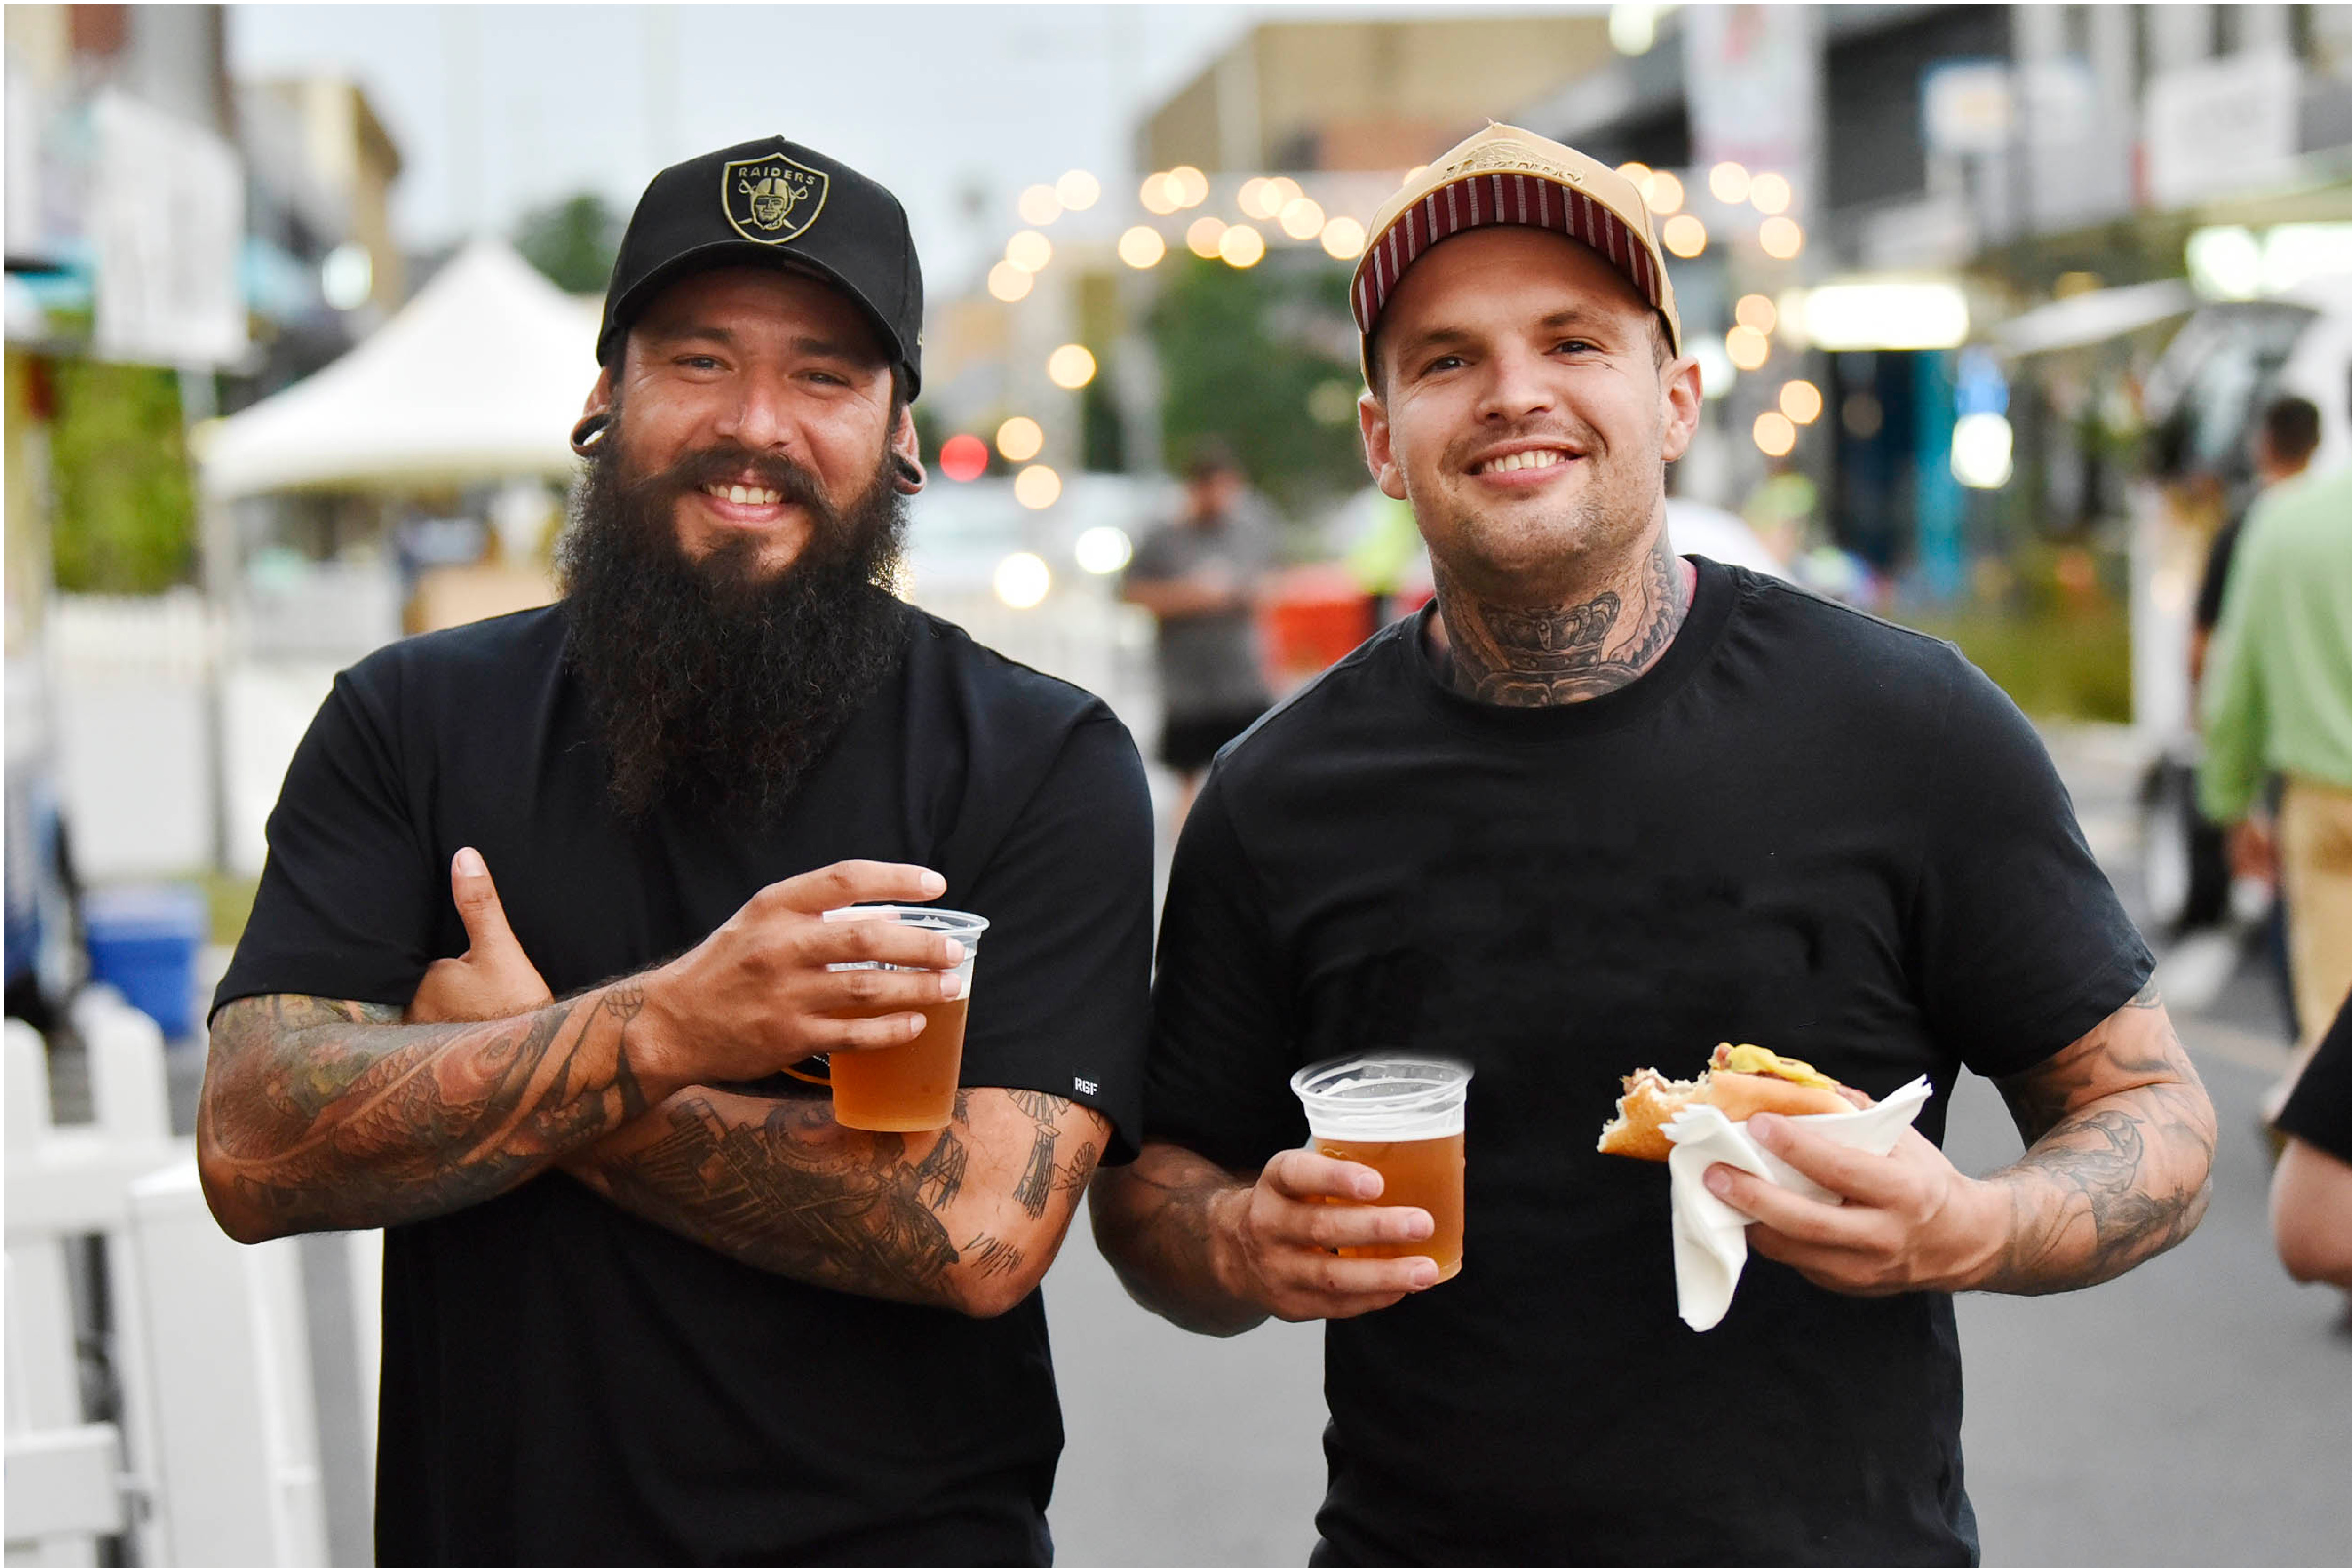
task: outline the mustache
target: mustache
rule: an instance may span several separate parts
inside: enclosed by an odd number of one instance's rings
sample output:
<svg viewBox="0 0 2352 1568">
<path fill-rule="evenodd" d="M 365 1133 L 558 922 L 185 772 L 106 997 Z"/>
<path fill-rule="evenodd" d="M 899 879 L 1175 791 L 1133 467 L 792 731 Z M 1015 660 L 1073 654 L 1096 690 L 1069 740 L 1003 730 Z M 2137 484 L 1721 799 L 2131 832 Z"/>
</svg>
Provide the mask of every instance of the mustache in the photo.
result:
<svg viewBox="0 0 2352 1568">
<path fill-rule="evenodd" d="M 709 485 L 747 483 L 776 492 L 782 500 L 811 513 L 821 533 L 829 533 L 840 522 L 841 511 L 829 500 L 813 473 L 782 454 L 754 451 L 733 441 L 723 441 L 683 455 L 665 468 L 646 475 L 624 479 L 622 500 L 630 507 L 659 506 Z"/>
</svg>

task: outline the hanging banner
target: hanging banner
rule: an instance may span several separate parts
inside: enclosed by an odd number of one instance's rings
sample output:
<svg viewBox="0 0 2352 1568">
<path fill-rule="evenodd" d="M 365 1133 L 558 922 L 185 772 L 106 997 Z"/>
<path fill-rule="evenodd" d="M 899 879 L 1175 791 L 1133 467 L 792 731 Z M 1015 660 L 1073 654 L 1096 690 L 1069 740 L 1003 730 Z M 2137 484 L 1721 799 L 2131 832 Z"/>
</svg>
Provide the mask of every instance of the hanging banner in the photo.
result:
<svg viewBox="0 0 2352 1568">
<path fill-rule="evenodd" d="M 1737 162 L 1753 172 L 1779 171 L 1793 182 L 1801 212 L 1813 196 L 1820 137 L 1820 55 L 1815 8 L 1801 5 L 1685 5 L 1679 13 L 1694 168 L 1704 169 L 1722 161 Z"/>
<path fill-rule="evenodd" d="M 245 201 L 243 170 L 236 153 L 218 135 L 110 90 L 92 106 L 98 152 L 88 222 L 96 263 L 94 340 L 100 354 L 111 359 L 191 369 L 220 367 L 242 359 L 249 342 L 240 276 Z"/>
</svg>

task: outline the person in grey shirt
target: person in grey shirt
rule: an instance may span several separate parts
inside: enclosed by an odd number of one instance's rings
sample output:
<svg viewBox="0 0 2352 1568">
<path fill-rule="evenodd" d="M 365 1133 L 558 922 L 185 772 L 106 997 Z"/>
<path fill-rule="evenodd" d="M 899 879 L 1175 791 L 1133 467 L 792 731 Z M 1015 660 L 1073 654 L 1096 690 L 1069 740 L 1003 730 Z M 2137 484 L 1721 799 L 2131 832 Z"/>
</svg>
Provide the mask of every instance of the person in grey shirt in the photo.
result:
<svg viewBox="0 0 2352 1568">
<path fill-rule="evenodd" d="M 1252 492 L 1232 454 L 1217 443 L 1203 442 L 1187 465 L 1185 510 L 1179 517 L 1152 530 L 1140 543 L 1124 578 L 1121 597 L 1151 612 L 1158 620 L 1157 663 L 1164 712 L 1159 755 L 1180 776 L 1181 791 L 1171 830 L 1180 827 L 1206 766 L 1224 744 L 1254 722 L 1270 704 L 1253 618 L 1258 581 L 1275 555 L 1275 521 L 1265 502 Z"/>
</svg>

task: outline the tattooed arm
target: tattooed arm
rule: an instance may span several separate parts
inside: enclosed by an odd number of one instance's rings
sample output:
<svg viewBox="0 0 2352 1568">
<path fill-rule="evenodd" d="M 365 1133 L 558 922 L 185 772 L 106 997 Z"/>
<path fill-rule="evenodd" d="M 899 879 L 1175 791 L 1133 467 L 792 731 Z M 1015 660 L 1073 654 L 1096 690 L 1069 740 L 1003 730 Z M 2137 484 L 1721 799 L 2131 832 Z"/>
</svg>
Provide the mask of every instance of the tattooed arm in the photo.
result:
<svg viewBox="0 0 2352 1568">
<path fill-rule="evenodd" d="M 950 1308 L 979 1318 L 998 1315 L 1027 1298 L 1052 1262 L 1108 1137 L 1108 1123 L 1094 1111 L 1041 1091 L 993 1089 L 959 1090 L 954 1121 L 940 1133 L 874 1133 L 839 1127 L 824 1098 L 764 1099 L 695 1085 L 672 1095 L 654 1112 L 564 1163 L 567 1170 L 595 1190 L 645 1218 L 757 1268 L 853 1294 Z"/>
<path fill-rule="evenodd" d="M 215 1016 L 197 1125 L 200 1177 L 213 1213 L 232 1237 L 249 1242 L 302 1231 L 376 1226 L 433 1216 L 494 1196 L 646 1110 L 650 1097 L 634 1060 L 628 1028 L 646 1005 L 642 986 L 624 982 L 509 1018 L 474 1023 L 401 1025 L 399 1008 L 300 995 L 260 995 L 231 1002 Z"/>
<path fill-rule="evenodd" d="M 1829 1289 L 1867 1296 L 1925 1289 L 2036 1294 L 2073 1289 L 2111 1279 L 2179 1243 L 2194 1228 L 2207 1205 L 2216 1121 L 2200 1082 L 2152 985 L 2049 1061 L 1999 1083 L 2029 1148 L 2018 1162 L 1979 1181 L 1963 1176 L 1923 1137 L 1913 1131 L 1885 1158 L 1846 1151 L 1776 1116 L 1753 1118 L 1748 1127 L 1759 1143 L 1846 1202 L 1839 1207 L 1769 1185 L 1724 1165 L 1709 1169 L 1709 1187 L 1751 1218 L 1750 1245 Z"/>
</svg>

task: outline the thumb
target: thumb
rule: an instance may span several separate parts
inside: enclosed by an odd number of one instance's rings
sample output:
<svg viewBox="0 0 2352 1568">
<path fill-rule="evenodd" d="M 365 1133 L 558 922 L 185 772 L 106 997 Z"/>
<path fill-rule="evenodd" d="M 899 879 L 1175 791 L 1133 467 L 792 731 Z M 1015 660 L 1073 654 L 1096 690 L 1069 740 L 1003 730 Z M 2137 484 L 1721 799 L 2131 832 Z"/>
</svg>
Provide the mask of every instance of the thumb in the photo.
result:
<svg viewBox="0 0 2352 1568">
<path fill-rule="evenodd" d="M 508 922 L 493 880 L 480 854 L 470 847 L 460 848 L 453 858 L 451 871 L 452 896 L 467 931 L 472 954 L 482 956 L 520 952 L 520 945 Z"/>
</svg>

